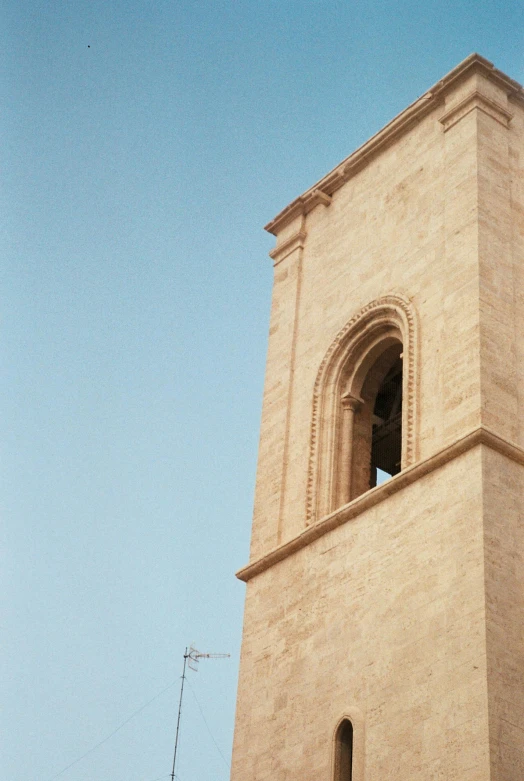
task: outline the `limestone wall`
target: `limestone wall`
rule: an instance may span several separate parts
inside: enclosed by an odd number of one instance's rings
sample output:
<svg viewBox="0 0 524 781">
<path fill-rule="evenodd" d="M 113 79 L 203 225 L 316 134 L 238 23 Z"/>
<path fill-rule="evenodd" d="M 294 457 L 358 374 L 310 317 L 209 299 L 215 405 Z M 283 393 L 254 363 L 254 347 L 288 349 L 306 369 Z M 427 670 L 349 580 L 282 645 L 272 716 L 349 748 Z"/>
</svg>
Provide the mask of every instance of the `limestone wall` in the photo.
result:
<svg viewBox="0 0 524 781">
<path fill-rule="evenodd" d="M 394 781 L 459 778 L 463 781 L 489 780 L 483 540 L 480 448 L 476 448 L 372 508 L 248 582 L 232 781 L 269 781 L 299 778 L 308 781 L 331 778 L 332 738 L 339 719 L 348 712 L 355 725 L 355 781 L 366 779 Z"/>
<path fill-rule="evenodd" d="M 524 710 L 520 702 L 524 679 L 524 407 L 524 105 L 521 88 L 476 55 L 468 60 L 275 219 L 275 274 L 250 563 L 239 576 L 248 581 L 233 761 L 232 781 L 331 780 L 334 731 L 342 716 L 349 715 L 355 728 L 355 781 L 410 780 L 519 781 L 524 777 Z M 403 297 L 416 317 L 416 373 L 411 384 L 416 413 L 413 463 L 384 486 L 323 518 L 307 518 L 315 380 L 327 350 L 347 323 L 372 302 L 391 294 Z"/>
<path fill-rule="evenodd" d="M 503 781 L 524 778 L 524 708 L 521 695 L 524 687 L 524 466 L 515 463 L 485 447 L 482 462 L 485 563 L 487 663 L 489 702 L 490 745 L 492 758 L 492 781 Z"/>
<path fill-rule="evenodd" d="M 394 138 L 332 195 L 330 206 L 319 205 L 306 215 L 299 214 L 278 234 L 274 291 L 253 528 L 252 555 L 254 559 L 304 529 L 308 455 L 311 447 L 312 397 L 316 374 L 328 348 L 344 324 L 371 301 L 390 293 L 399 293 L 411 301 L 419 322 L 419 373 L 416 381 L 418 434 L 416 440 L 417 460 L 423 460 L 482 423 L 511 441 L 524 445 L 519 402 L 524 392 L 524 349 L 518 328 L 524 329 L 524 184 L 522 154 L 524 139 L 524 111 L 520 103 L 511 102 L 503 89 L 476 73 L 451 87 L 430 112 L 404 134 Z M 507 112 L 507 116 L 461 105 L 472 95 Z"/>
</svg>

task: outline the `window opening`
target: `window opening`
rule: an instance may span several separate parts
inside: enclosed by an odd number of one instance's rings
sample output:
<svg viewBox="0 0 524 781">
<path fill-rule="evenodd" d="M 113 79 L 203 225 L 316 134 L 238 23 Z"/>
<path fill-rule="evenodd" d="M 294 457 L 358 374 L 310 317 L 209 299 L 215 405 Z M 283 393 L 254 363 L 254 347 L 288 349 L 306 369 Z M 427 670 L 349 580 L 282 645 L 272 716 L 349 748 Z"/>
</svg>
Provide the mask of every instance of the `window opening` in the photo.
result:
<svg viewBox="0 0 524 781">
<path fill-rule="evenodd" d="M 314 384 L 308 460 L 306 502 L 306 526 L 328 514 L 339 509 L 390 477 L 417 462 L 418 387 L 417 378 L 418 333 L 416 313 L 409 301 L 398 295 L 389 295 L 366 304 L 339 332 L 329 347 L 320 365 Z"/>
<path fill-rule="evenodd" d="M 402 431 L 402 358 L 399 357 L 386 375 L 378 390 L 373 410 L 372 427 L 370 487 L 378 485 L 401 471 Z"/>
<path fill-rule="evenodd" d="M 335 770 L 335 781 L 352 781 L 353 751 L 353 725 L 348 719 L 344 719 L 337 730 L 336 743 Z"/>
<path fill-rule="evenodd" d="M 402 443 L 402 343 L 395 338 L 390 337 L 377 343 L 372 354 L 365 357 L 364 366 L 367 370 L 361 383 L 358 374 L 346 385 L 347 389 L 341 400 L 342 413 L 339 419 L 339 444 L 337 468 L 338 484 L 337 505 L 341 506 L 401 471 Z"/>
</svg>

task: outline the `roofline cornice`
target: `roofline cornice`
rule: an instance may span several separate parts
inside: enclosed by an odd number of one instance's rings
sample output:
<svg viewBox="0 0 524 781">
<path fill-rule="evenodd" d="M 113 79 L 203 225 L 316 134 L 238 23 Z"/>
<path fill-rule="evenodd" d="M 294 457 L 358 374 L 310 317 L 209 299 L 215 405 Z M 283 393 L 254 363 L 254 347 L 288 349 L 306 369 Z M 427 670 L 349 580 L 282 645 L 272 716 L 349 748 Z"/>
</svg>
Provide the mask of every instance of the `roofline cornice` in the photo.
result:
<svg viewBox="0 0 524 781">
<path fill-rule="evenodd" d="M 494 67 L 493 63 L 476 53 L 470 55 L 418 99 L 399 114 L 385 126 L 308 190 L 293 201 L 265 226 L 265 230 L 275 235 L 298 216 L 307 214 L 321 201 L 322 197 L 328 198 L 355 174 L 369 163 L 379 152 L 435 108 L 442 103 L 446 92 L 459 81 L 475 72 L 480 73 L 506 91 L 507 96 L 524 103 L 524 87 Z"/>
</svg>

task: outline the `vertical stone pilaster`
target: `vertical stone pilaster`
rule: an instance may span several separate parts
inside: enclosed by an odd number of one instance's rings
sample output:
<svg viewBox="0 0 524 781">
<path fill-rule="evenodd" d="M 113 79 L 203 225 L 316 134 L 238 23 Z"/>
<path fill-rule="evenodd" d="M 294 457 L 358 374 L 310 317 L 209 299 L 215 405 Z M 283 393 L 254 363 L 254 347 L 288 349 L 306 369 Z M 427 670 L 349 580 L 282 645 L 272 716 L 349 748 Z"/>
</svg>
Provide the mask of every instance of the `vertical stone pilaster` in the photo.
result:
<svg viewBox="0 0 524 781">
<path fill-rule="evenodd" d="M 516 293 L 512 238 L 511 176 L 509 150 L 509 135 L 511 131 L 511 113 L 506 90 L 491 84 L 480 84 L 482 102 L 478 112 L 478 192 L 480 345 L 481 353 L 481 422 L 505 440 L 517 441 L 519 432 L 518 383 L 516 333 Z M 516 696 L 521 684 L 521 672 L 524 661 L 522 623 L 524 618 L 522 563 L 523 469 L 483 448 L 483 480 L 484 560 L 486 611 L 486 642 L 491 775 L 493 781 L 522 777 L 524 770 L 524 717 Z"/>
<path fill-rule="evenodd" d="M 448 185 L 446 196 L 446 250 L 449 272 L 444 303 L 446 353 L 444 357 L 443 376 L 446 384 L 444 418 L 446 432 L 456 431 L 459 421 L 467 428 L 482 423 L 504 437 L 515 441 L 518 431 L 515 332 L 515 296 L 511 241 L 511 204 L 508 129 L 511 118 L 506 90 L 476 72 L 452 93 L 441 121 L 445 135 Z"/>
<path fill-rule="evenodd" d="M 475 92 L 474 78 L 446 98 L 445 111 L 440 120 L 443 129 L 445 150 L 444 155 L 446 178 L 444 197 L 444 240 L 446 263 L 446 275 L 443 281 L 442 319 L 440 324 L 442 336 L 439 358 L 441 387 L 440 400 L 440 414 L 443 445 L 455 439 L 460 431 L 465 432 L 480 424 L 480 353 L 478 227 L 478 163 L 477 156 L 478 134 L 476 109 L 467 110 L 469 96 Z"/>
<path fill-rule="evenodd" d="M 305 216 L 301 216 L 299 236 L 296 248 L 293 252 L 293 264 L 292 277 L 294 284 L 294 294 L 292 300 L 292 310 L 289 314 L 292 321 L 289 349 L 287 350 L 288 358 L 286 415 L 282 459 L 282 471 L 277 532 L 277 544 L 283 540 L 286 504 L 286 492 L 289 468 L 290 446 L 290 436 L 294 390 L 294 383 L 297 339 L 298 335 L 302 273 L 303 250 L 306 233 L 305 228 Z"/>
<path fill-rule="evenodd" d="M 518 441 L 519 427 L 517 355 L 515 324 L 517 320 L 515 278 L 512 241 L 512 216 L 509 135 L 512 116 L 506 86 L 488 80 L 483 74 L 476 73 L 454 94 L 455 106 L 442 118 L 447 139 L 455 132 L 475 138 L 468 151 L 470 165 L 475 174 L 462 189 L 462 197 L 469 199 L 471 211 L 475 216 L 474 226 L 448 224 L 449 247 L 460 245 L 461 235 L 469 235 L 469 252 L 475 251 L 478 270 L 475 281 L 478 291 L 478 352 L 473 353 L 468 343 L 468 329 L 463 326 L 451 331 L 463 356 L 461 372 L 464 379 L 470 369 L 470 391 L 478 400 L 479 422 L 508 441 Z M 487 450 L 482 450 L 483 479 L 482 483 L 486 645 L 490 772 L 493 781 L 521 777 L 524 771 L 524 722 L 521 709 L 515 700 L 524 656 L 522 649 L 522 543 L 522 469 Z M 465 295 L 455 302 L 457 317 L 469 318 L 469 296 Z"/>
<path fill-rule="evenodd" d="M 506 93 L 500 88 L 496 92 L 490 84 L 491 93 L 487 95 L 489 112 L 481 109 L 477 110 L 478 138 L 478 215 L 481 376 L 481 422 L 504 438 L 515 442 L 518 436 L 518 404 L 515 337 L 515 293 L 511 233 L 511 201 L 508 133 L 510 118 Z"/>
<path fill-rule="evenodd" d="M 289 449 L 290 418 L 293 399 L 293 382 L 302 270 L 302 254 L 306 236 L 304 216 L 300 215 L 280 239 L 276 247 L 270 254 L 274 261 L 274 281 L 261 429 L 251 548 L 251 555 L 255 556 L 279 543 L 281 539 Z"/>
</svg>

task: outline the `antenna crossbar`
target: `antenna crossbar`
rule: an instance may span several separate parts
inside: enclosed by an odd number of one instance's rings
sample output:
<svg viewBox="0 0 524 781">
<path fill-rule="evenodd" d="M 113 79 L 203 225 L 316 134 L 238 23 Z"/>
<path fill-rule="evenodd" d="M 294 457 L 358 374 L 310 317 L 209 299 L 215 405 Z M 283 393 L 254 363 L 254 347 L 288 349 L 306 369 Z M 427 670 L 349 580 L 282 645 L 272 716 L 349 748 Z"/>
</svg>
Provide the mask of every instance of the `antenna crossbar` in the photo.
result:
<svg viewBox="0 0 524 781">
<path fill-rule="evenodd" d="M 179 740 L 184 684 L 186 677 L 186 665 L 192 670 L 196 672 L 198 669 L 197 665 L 200 659 L 214 659 L 229 658 L 231 654 L 225 653 L 202 653 L 192 646 L 186 647 L 183 658 L 183 666 L 177 719 L 174 751 L 171 775 L 171 781 L 175 780 L 175 770 Z"/>
</svg>

